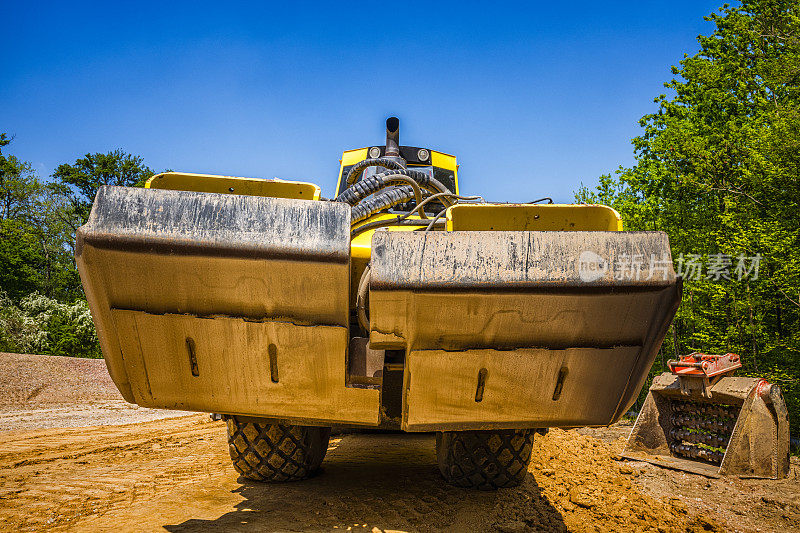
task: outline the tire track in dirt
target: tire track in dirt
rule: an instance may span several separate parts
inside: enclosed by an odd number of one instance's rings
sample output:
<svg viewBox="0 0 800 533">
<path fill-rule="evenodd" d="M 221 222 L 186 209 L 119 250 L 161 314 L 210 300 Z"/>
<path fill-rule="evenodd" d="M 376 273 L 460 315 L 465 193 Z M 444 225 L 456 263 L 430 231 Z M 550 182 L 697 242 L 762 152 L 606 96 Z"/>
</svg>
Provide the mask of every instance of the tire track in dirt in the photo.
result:
<svg viewBox="0 0 800 533">
<path fill-rule="evenodd" d="M 123 426 L 4 433 L 0 438 L 0 527 L 9 530 L 36 530 L 66 526 L 85 516 L 97 515 L 127 507 L 135 501 L 155 497 L 182 482 L 202 478 L 203 468 L 198 468 L 197 459 L 213 460 L 215 455 L 208 445 L 219 429 L 205 422 L 205 417 L 196 415 L 171 420 L 172 424 L 159 426 L 157 422 Z M 170 454 L 168 450 L 182 450 L 177 454 Z M 168 453 L 158 454 L 163 449 Z"/>
<path fill-rule="evenodd" d="M 557 430 L 534 440 L 533 462 L 526 482 L 519 488 L 485 492 L 447 486 L 437 471 L 432 434 L 354 434 L 333 438 L 320 476 L 301 482 L 271 485 L 239 479 L 229 462 L 224 425 L 201 414 L 178 418 L 120 426 L 13 432 L 0 435 L 0 528 L 7 530 L 163 531 L 340 530 L 381 530 L 522 531 L 605 531 L 617 529 L 668 531 L 720 530 L 714 519 L 689 512 L 685 505 L 644 495 L 636 486 L 636 469 L 612 461 L 613 448 L 593 437 Z"/>
</svg>

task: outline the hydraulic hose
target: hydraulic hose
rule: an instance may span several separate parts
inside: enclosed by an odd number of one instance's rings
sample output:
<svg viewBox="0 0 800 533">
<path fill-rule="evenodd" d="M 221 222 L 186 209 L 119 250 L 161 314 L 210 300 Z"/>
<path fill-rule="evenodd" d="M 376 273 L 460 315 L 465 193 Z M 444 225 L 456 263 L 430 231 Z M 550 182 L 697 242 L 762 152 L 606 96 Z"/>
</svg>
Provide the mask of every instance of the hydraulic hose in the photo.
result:
<svg viewBox="0 0 800 533">
<path fill-rule="evenodd" d="M 445 208 L 435 215 L 435 216 L 430 222 L 424 230 L 423 232 L 426 233 L 432 230 L 433 228 L 439 220 L 440 218 L 446 214 L 447 208 Z"/>
<path fill-rule="evenodd" d="M 338 196 L 335 201 L 348 203 L 351 205 L 355 205 L 362 199 L 398 181 L 408 182 L 412 180 L 420 187 L 434 193 L 451 192 L 448 188 L 436 179 L 425 173 L 410 169 L 400 169 L 382 173 L 364 178 L 352 185 Z"/>
<path fill-rule="evenodd" d="M 356 228 L 351 230 L 351 239 L 367 231 L 390 226 L 407 226 L 423 228 L 428 226 L 430 221 L 429 219 L 402 219 L 396 218 L 373 221 L 362 225 Z M 446 224 L 446 220 L 437 220 L 434 227 L 444 227 Z"/>
<path fill-rule="evenodd" d="M 345 183 L 348 187 L 354 183 L 367 167 L 376 166 L 384 167 L 391 170 L 401 170 L 405 169 L 402 165 L 393 159 L 385 158 L 377 158 L 375 159 L 366 159 L 353 165 L 346 176 Z"/>
<path fill-rule="evenodd" d="M 359 323 L 363 330 L 368 334 L 370 330 L 369 322 L 368 309 L 370 270 L 370 266 L 368 263 L 363 272 L 358 285 L 356 303 L 357 315 Z"/>
<path fill-rule="evenodd" d="M 406 183 L 411 186 L 414 191 L 416 203 L 421 203 L 423 199 L 422 192 L 418 183 L 412 178 L 399 174 L 394 174 L 388 173 L 369 177 L 361 180 L 340 194 L 334 201 L 347 203 L 351 205 L 356 205 L 364 198 L 382 189 L 393 186 L 399 182 Z"/>
<path fill-rule="evenodd" d="M 443 197 L 447 197 L 454 200 L 459 200 L 474 201 L 479 200 L 484 203 L 486 201 L 480 196 L 462 196 L 449 193 L 438 193 L 427 198 L 408 212 L 395 218 L 383 220 L 378 220 L 367 223 L 355 228 L 351 232 L 351 239 L 366 231 L 386 226 L 401 225 L 428 226 L 429 220 L 409 220 L 409 217 L 413 215 L 417 211 L 421 212 L 426 204 Z M 433 220 L 433 227 L 440 225 L 445 221 Z"/>
<path fill-rule="evenodd" d="M 368 198 L 364 199 L 357 205 L 352 208 L 351 213 L 351 224 L 359 222 L 378 212 L 414 198 L 414 191 L 411 186 L 405 185 L 404 186 L 394 187 Z"/>
</svg>

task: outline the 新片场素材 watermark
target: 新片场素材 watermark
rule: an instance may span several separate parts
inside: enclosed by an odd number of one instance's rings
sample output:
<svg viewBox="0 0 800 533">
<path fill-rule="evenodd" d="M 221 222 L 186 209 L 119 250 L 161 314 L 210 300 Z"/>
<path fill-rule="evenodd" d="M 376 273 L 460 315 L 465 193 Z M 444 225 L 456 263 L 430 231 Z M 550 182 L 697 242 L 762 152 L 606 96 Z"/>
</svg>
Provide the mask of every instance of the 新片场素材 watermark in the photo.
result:
<svg viewBox="0 0 800 533">
<path fill-rule="evenodd" d="M 706 261 L 701 254 L 680 254 L 674 261 L 667 255 L 662 256 L 624 253 L 608 258 L 589 250 L 585 250 L 578 256 L 577 267 L 579 276 L 582 281 L 589 282 L 608 277 L 618 281 L 627 280 L 666 280 L 671 266 L 676 274 L 687 280 L 695 280 L 706 279 L 714 281 L 740 281 L 744 279 L 758 280 L 761 257 L 759 253 L 754 256 L 719 254 L 709 254 Z"/>
</svg>

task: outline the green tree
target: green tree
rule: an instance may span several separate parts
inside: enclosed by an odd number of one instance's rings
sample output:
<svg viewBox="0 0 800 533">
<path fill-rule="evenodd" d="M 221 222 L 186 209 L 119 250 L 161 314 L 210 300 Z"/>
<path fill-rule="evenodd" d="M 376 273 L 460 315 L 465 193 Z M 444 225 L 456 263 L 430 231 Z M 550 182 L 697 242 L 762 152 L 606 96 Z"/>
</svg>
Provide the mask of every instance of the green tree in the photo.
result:
<svg viewBox="0 0 800 533">
<path fill-rule="evenodd" d="M 0 291 L 0 351 L 49 355 L 89 357 L 102 357 L 94 325 L 86 301 L 80 299 L 71 304 L 62 303 L 35 292 L 23 298 L 19 304 L 15 304 L 6 294 Z"/>
<path fill-rule="evenodd" d="M 609 203 L 622 213 L 627 229 L 667 231 L 676 259 L 696 254 L 706 269 L 722 255 L 732 256 L 731 279 L 685 279 L 683 302 L 664 348 L 671 355 L 698 350 L 712 352 L 737 351 L 743 356 L 746 372 L 768 376 L 783 386 L 792 414 L 793 433 L 800 431 L 800 176 L 800 4 L 795 0 L 750 0 L 736 7 L 726 5 L 705 19 L 715 24 L 712 34 L 698 37 L 699 51 L 671 69 L 675 78 L 665 84 L 672 94 L 656 97 L 657 111 L 640 119 L 643 133 L 633 141 L 637 163 L 631 168 L 619 168 L 614 177 L 604 175 L 595 189 L 581 188 L 576 195 L 577 201 Z M 759 278 L 735 276 L 735 263 L 738 256 L 760 257 Z"/>
<path fill-rule="evenodd" d="M 69 192 L 75 219 L 83 223 L 87 220 L 93 201 L 99 187 L 103 185 L 126 186 L 143 186 L 148 178 L 154 175 L 154 171 L 145 165 L 142 157 L 128 154 L 119 149 L 105 154 L 98 153 L 87 154 L 82 158 L 77 159 L 74 164 L 63 164 L 58 167 L 53 175 Z"/>
<path fill-rule="evenodd" d="M 64 222 L 68 217 L 68 207 L 67 198 L 61 194 L 56 186 L 41 182 L 35 175 L 29 163 L 19 161 L 15 156 L 0 152 L 0 286 L 15 300 L 34 291 L 60 298 L 75 298 L 81 294 L 72 256 L 70 224 Z M 5 134 L 0 134 L 0 149 L 6 151 L 11 139 Z"/>
<path fill-rule="evenodd" d="M 30 164 L 22 161 L 12 155 L 5 155 L 3 147 L 8 146 L 13 139 L 8 137 L 7 133 L 0 133 L 0 220 L 24 218 L 32 211 L 32 203 L 39 192 L 41 185 L 35 176 Z"/>
<path fill-rule="evenodd" d="M 56 355 L 100 357 L 100 350 L 74 261 L 75 230 L 87 219 L 97 189 L 102 185 L 141 186 L 153 173 L 140 158 L 118 150 L 107 154 L 90 154 L 71 165 L 60 165 L 53 176 L 58 181 L 44 182 L 35 175 L 30 164 L 6 153 L 12 138 L 3 132 L 0 136 L 0 351 L 15 351 Z"/>
</svg>

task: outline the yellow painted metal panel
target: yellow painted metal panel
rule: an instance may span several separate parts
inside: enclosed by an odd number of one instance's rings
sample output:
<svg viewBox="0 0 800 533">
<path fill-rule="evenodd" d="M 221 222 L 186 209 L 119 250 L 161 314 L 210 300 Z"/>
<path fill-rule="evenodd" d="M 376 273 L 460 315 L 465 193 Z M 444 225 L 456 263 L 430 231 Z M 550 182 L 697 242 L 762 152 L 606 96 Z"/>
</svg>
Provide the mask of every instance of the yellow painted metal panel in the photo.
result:
<svg viewBox="0 0 800 533">
<path fill-rule="evenodd" d="M 391 226 L 384 228 L 377 228 L 372 230 L 368 230 L 356 236 L 351 242 L 351 258 L 361 258 L 369 260 L 371 253 L 371 245 L 372 235 L 379 229 L 387 229 L 390 231 L 413 231 L 421 228 L 418 226 Z M 354 225 L 353 228 L 357 228 L 361 226 L 375 221 L 396 219 L 399 215 L 387 213 L 380 213 L 369 218 Z M 418 215 L 413 215 L 408 219 L 413 220 L 422 220 Z"/>
<path fill-rule="evenodd" d="M 112 313 L 118 328 L 119 343 L 136 402 L 142 406 L 233 414 L 316 422 L 323 425 L 333 423 L 378 424 L 380 402 L 378 390 L 345 387 L 345 355 L 348 337 L 347 328 L 342 326 L 300 325 L 285 321 L 255 321 L 234 317 L 216 316 L 212 318 L 181 314 L 151 314 L 139 311 L 113 309 Z M 266 352 L 271 345 L 276 354 L 274 369 Z"/>
<path fill-rule="evenodd" d="M 361 148 L 343 152 L 342 160 L 341 163 L 346 166 L 352 165 L 367 158 L 367 148 Z"/>
<path fill-rule="evenodd" d="M 367 158 L 368 152 L 368 148 L 361 148 L 343 152 L 340 162 L 339 176 L 334 197 L 338 196 L 344 189 L 342 188 L 343 172 L 344 167 L 353 165 Z"/>
<path fill-rule="evenodd" d="M 433 166 L 455 171 L 457 170 L 456 157 L 451 155 L 436 151 L 431 151 L 431 161 Z"/>
<path fill-rule="evenodd" d="M 145 188 L 176 190 L 269 197 L 298 199 L 319 200 L 320 194 L 320 187 L 311 183 L 291 181 L 276 179 L 269 180 L 253 178 L 222 176 L 188 173 L 169 172 L 156 175 L 150 178 L 145 185 Z"/>
<path fill-rule="evenodd" d="M 622 231 L 622 222 L 620 216 L 614 209 L 601 205 L 567 204 L 459 204 L 447 209 L 447 231 Z"/>
<path fill-rule="evenodd" d="M 351 285 L 350 306 L 355 305 L 356 290 L 362 274 L 371 257 L 371 243 L 373 234 L 379 229 L 386 229 L 390 231 L 412 231 L 417 230 L 421 227 L 409 226 L 391 226 L 384 228 L 378 228 L 366 231 L 353 238 L 351 242 Z M 359 227 L 367 223 L 380 220 L 396 219 L 398 214 L 380 213 L 356 224 L 354 228 Z M 408 218 L 418 220 L 419 216 L 415 215 Z"/>
<path fill-rule="evenodd" d="M 641 347 L 635 346 L 616 346 L 609 348 L 578 348 L 556 349 L 526 348 L 507 351 L 480 349 L 453 352 L 440 350 L 414 350 L 409 353 L 406 364 L 402 429 L 407 431 L 458 430 L 476 429 L 603 425 L 613 422 L 616 407 Z M 562 368 L 569 368 L 558 396 L 553 398 Z M 482 396 L 477 400 L 478 375 L 483 370 L 485 378 Z"/>
<path fill-rule="evenodd" d="M 244 317 L 253 321 L 273 320 L 300 325 L 337 326 L 346 332 L 349 321 L 348 303 L 349 277 L 349 209 L 346 205 L 301 200 L 120 187 L 100 187 L 89 222 L 77 231 L 76 259 L 110 375 L 127 401 L 136 402 L 132 388 L 138 378 L 130 376 L 130 361 L 123 358 L 119 339 L 146 337 L 154 332 L 144 329 L 120 334 L 120 325 L 112 316 L 113 308 L 145 312 L 155 318 L 170 313 L 205 317 L 195 324 L 210 324 L 212 316 Z M 335 351 L 344 366 L 346 340 Z M 176 206 L 185 208 L 197 217 L 182 216 Z M 344 370 L 336 375 L 344 382 Z M 212 212 L 212 218 L 197 215 Z M 176 357 L 186 356 L 185 348 Z"/>
<path fill-rule="evenodd" d="M 541 346 L 638 344 L 642 342 L 653 320 L 653 308 L 670 304 L 671 292 L 650 292 L 593 294 L 525 292 L 517 287 L 507 292 L 471 291 L 449 292 L 441 291 L 372 289 L 370 293 L 371 347 L 382 349 L 429 349 L 435 347 L 450 350 L 463 350 L 473 346 L 495 347 L 506 349 L 521 346 Z M 446 321 L 442 317 L 469 317 L 462 320 Z M 373 282 L 376 267 L 373 263 Z"/>
<path fill-rule="evenodd" d="M 435 151 L 431 151 L 431 162 L 433 166 L 454 171 L 455 180 L 455 193 L 459 195 L 458 167 L 455 156 Z"/>
</svg>

